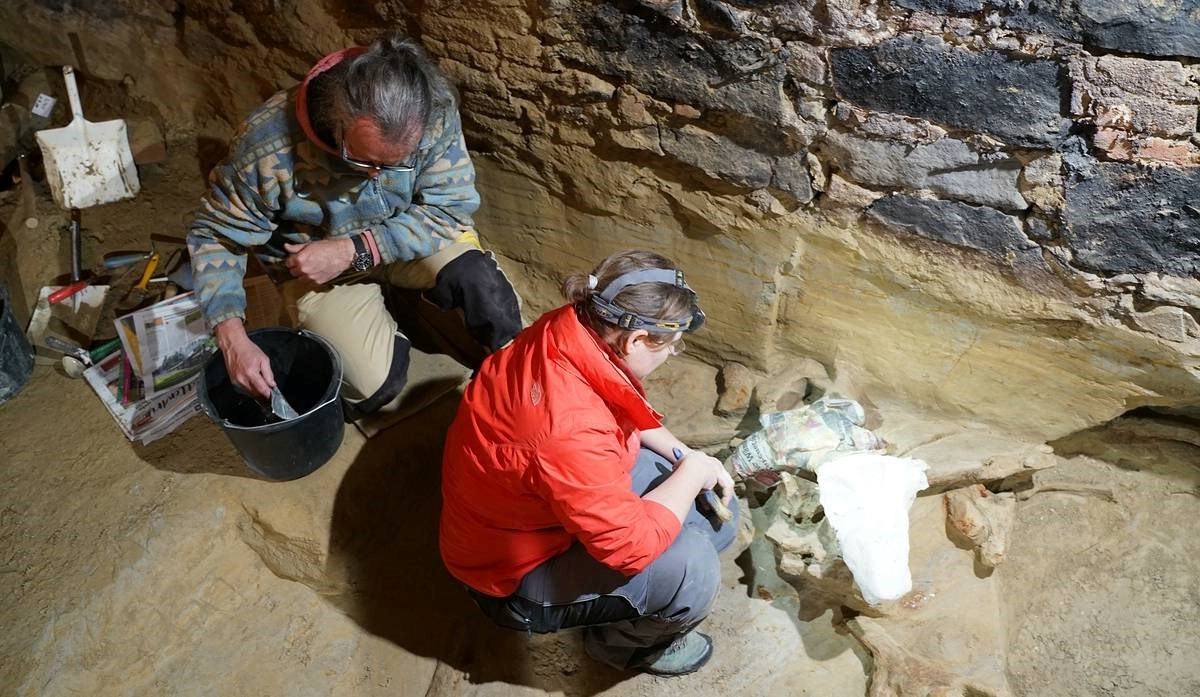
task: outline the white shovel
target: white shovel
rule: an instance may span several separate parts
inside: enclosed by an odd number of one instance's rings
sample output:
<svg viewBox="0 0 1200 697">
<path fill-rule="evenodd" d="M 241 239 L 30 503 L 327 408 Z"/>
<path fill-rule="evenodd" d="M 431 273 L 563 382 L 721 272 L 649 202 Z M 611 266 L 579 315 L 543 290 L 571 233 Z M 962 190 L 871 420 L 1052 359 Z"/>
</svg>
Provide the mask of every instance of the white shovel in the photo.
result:
<svg viewBox="0 0 1200 697">
<path fill-rule="evenodd" d="M 84 118 L 72 66 L 63 66 L 63 72 L 73 116 L 71 123 L 62 128 L 42 130 L 35 135 L 43 154 L 48 181 L 55 201 L 64 209 L 80 209 L 133 197 L 139 190 L 140 186 L 128 139 L 126 125 L 122 119 L 96 123 Z"/>
</svg>

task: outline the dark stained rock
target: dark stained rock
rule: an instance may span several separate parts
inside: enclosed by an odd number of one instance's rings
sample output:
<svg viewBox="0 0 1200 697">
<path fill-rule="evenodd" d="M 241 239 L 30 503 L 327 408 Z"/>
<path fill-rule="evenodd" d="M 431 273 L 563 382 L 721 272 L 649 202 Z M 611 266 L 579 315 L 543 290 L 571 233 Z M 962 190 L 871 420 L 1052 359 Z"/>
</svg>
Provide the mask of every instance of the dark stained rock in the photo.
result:
<svg viewBox="0 0 1200 697">
<path fill-rule="evenodd" d="M 1029 238 L 1036 241 L 1042 242 L 1054 240 L 1055 232 L 1048 222 L 1042 218 L 1031 215 L 1026 220 L 1026 233 Z"/>
<path fill-rule="evenodd" d="M 892 0 L 892 5 L 938 14 L 965 13 L 977 12 L 983 9 L 984 0 Z"/>
<path fill-rule="evenodd" d="M 800 153 L 795 155 L 779 158 L 775 161 L 771 181 L 771 186 L 788 194 L 799 202 L 804 203 L 812 200 L 814 194 L 812 186 L 807 158 L 805 153 Z"/>
<path fill-rule="evenodd" d="M 659 144 L 665 153 L 684 163 L 699 169 L 709 176 L 751 189 L 763 188 L 770 183 L 772 170 L 770 158 L 753 150 L 746 149 L 719 135 L 688 126 L 680 129 L 661 128 Z"/>
<path fill-rule="evenodd" d="M 745 29 L 743 22 L 729 5 L 719 0 L 695 0 L 696 13 L 705 28 L 711 32 L 730 35 L 738 35 L 744 33 Z"/>
<path fill-rule="evenodd" d="M 1017 186 L 1021 166 L 1012 158 L 986 160 L 964 142 L 946 137 L 923 145 L 866 139 L 831 130 L 825 137 L 823 152 L 828 163 L 843 176 L 861 184 L 912 189 L 928 188 L 948 197 L 1003 209 L 1018 210 L 1028 207 Z"/>
<path fill-rule="evenodd" d="M 1149 0 L 1077 0 L 1073 2 L 1058 0 L 988 0 L 988 6 L 1003 10 L 1004 23 L 1011 28 L 1037 32 L 1107 49 L 1157 56 L 1200 56 L 1200 0 L 1176 0 L 1168 2 Z"/>
<path fill-rule="evenodd" d="M 672 21 L 678 23 L 683 21 L 685 4 L 684 0 L 634 0 L 640 5 L 667 18 Z"/>
<path fill-rule="evenodd" d="M 574 34 L 575 41 L 558 46 L 557 55 L 564 63 L 622 81 L 664 102 L 690 104 L 704 111 L 714 110 L 740 115 L 776 129 L 781 123 L 794 116 L 785 107 L 782 89 L 786 66 L 773 55 L 768 40 L 753 36 L 727 40 L 685 30 L 659 15 L 627 13 L 606 3 L 579 3 L 565 7 L 563 22 Z"/>
<path fill-rule="evenodd" d="M 1074 254 L 1075 264 L 1088 270 L 1109 273 L 1137 273 L 1154 271 L 1184 277 L 1200 277 L 1200 201 L 1196 198 L 1200 187 L 1200 169 L 1181 169 L 1166 167 L 1151 169 L 1119 163 L 1097 163 L 1087 171 L 1092 176 L 1068 178 L 1064 216 L 1064 239 Z"/>
<path fill-rule="evenodd" d="M 950 46 L 937 37 L 908 35 L 889 40 L 873 47 L 836 49 L 831 52 L 833 82 L 839 96 L 871 109 L 906 114 L 972 131 L 985 133 L 1012 144 L 1028 146 L 1054 146 L 1065 134 L 1066 122 L 1060 115 L 1059 65 L 1047 60 L 1017 60 L 995 51 L 970 51 Z"/>
<path fill-rule="evenodd" d="M 869 216 L 889 227 L 926 238 L 983 251 L 998 257 L 1004 257 L 1010 253 L 1017 253 L 1037 247 L 1023 233 L 1019 219 L 991 208 L 973 206 L 954 201 L 930 200 L 899 194 L 881 198 L 874 202 L 867 212 Z"/>
</svg>

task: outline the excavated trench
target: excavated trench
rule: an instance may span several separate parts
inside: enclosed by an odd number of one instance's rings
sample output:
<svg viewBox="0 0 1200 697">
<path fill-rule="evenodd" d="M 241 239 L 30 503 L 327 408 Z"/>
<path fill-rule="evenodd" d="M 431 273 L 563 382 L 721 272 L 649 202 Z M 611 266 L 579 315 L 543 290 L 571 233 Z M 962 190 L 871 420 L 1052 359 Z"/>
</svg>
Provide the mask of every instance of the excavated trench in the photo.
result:
<svg viewBox="0 0 1200 697">
<path fill-rule="evenodd" d="M 655 248 L 678 262 L 702 296 L 710 322 L 648 382 L 650 397 L 684 441 L 725 457 L 758 427 L 758 417 L 836 394 L 860 400 L 890 453 L 928 462 L 930 484 L 910 510 L 912 592 L 892 604 L 869 606 L 855 587 L 813 481 L 787 473 L 773 489 L 748 480 L 738 491 L 753 523 L 723 567 L 724 589 L 706 626 L 718 649 L 705 670 L 677 681 L 617 673 L 588 660 L 575 633 L 528 638 L 490 625 L 442 567 L 437 553 L 441 438 L 455 410 L 455 392 L 369 440 L 351 430 L 333 461 L 298 482 L 270 483 L 251 476 L 218 428 L 199 417 L 151 446 L 129 445 L 85 384 L 42 364 L 19 396 L 0 406 L 0 493 L 1 681 L 5 694 L 631 694 L 1028 697 L 1200 695 L 1200 541 L 1200 231 L 1192 201 L 1200 176 L 1196 129 L 1200 90 L 1200 33 L 1180 11 L 1102 0 L 1103 12 L 919 0 L 521 2 L 494 0 L 359 3 L 294 0 L 271 12 L 207 2 L 67 4 L 19 0 L 0 7 L 6 121 L 0 135 L 28 150 L 31 97 L 44 92 L 60 99 L 46 124 L 67 122 L 56 66 L 76 64 L 89 119 L 129 119 L 144 190 L 135 199 L 85 212 L 84 263 L 181 235 L 237 123 L 273 91 L 293 84 L 320 55 L 394 26 L 418 37 L 455 85 L 484 203 L 475 222 L 522 293 L 527 320 L 558 304 L 557 279 L 623 247 Z M 70 266 L 64 214 L 53 204 L 34 156 L 27 176 L 8 164 L 0 181 L 0 277 L 27 318 L 28 300 Z"/>
</svg>

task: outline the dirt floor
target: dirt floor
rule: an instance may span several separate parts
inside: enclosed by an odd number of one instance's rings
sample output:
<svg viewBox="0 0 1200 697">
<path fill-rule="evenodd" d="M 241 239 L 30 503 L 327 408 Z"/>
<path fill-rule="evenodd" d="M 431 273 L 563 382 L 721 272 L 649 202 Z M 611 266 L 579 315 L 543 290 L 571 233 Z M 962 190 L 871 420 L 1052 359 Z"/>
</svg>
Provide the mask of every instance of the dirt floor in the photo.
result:
<svg viewBox="0 0 1200 697">
<path fill-rule="evenodd" d="M 775 575 L 775 554 L 759 534 L 748 551 L 724 560 L 724 589 L 706 626 L 718 648 L 709 667 L 674 681 L 611 671 L 586 658 L 576 633 L 528 638 L 490 625 L 439 563 L 436 542 L 441 437 L 454 412 L 457 393 L 448 393 L 420 414 L 368 440 L 350 429 L 334 460 L 305 479 L 286 483 L 263 482 L 248 471 L 219 428 L 199 415 L 166 439 L 144 447 L 128 443 L 85 383 L 43 364 L 20 395 L 0 406 L 0 626 L 0 693 L 22 695 L 462 695 L 563 694 L 864 696 L 875 661 L 830 609 L 814 608 Z M 1009 557 L 993 575 L 976 569 L 974 581 L 995 589 L 1007 655 L 992 655 L 1001 688 L 964 695 L 1200 695 L 1200 585 L 1196 571 L 1200 448 L 1183 440 L 1144 440 L 1100 430 L 1054 444 L 1062 461 L 1019 501 Z M 137 199 L 86 213 L 85 265 L 95 265 L 105 252 L 143 248 L 153 233 L 181 237 L 203 185 L 197 153 L 177 149 L 168 165 L 143 168 L 143 191 Z M 13 260 L 44 259 L 42 268 L 22 277 L 26 293 L 68 268 L 61 213 L 41 190 L 36 201 L 39 228 L 20 233 Z M 971 568 L 972 550 L 946 545 L 936 495 L 918 500 L 944 562 Z M 714 385 L 698 384 L 656 405 L 667 414 L 689 413 L 715 399 Z M 14 193 L 0 197 L 0 221 L 27 215 Z M 877 673 L 876 695 L 925 694 L 885 688 Z M 944 626 L 915 627 L 926 635 L 953 636 Z"/>
</svg>

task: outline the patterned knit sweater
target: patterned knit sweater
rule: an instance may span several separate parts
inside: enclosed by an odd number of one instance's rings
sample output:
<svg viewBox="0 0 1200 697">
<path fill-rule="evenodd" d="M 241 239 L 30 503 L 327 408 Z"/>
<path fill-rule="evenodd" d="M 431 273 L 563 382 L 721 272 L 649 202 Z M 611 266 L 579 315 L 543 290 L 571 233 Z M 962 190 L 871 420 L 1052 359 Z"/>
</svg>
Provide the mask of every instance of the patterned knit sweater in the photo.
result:
<svg viewBox="0 0 1200 697">
<path fill-rule="evenodd" d="M 353 234 L 369 228 L 374 234 L 383 263 L 406 261 L 431 255 L 474 227 L 472 216 L 479 206 L 474 171 L 462 133 L 459 114 L 453 104 L 433 113 L 418 148 L 415 172 L 382 172 L 374 180 L 353 169 L 305 136 L 307 114 L 296 98 L 298 87 L 274 95 L 244 123 L 232 142 L 230 155 L 210 172 L 210 186 L 187 236 L 195 285 L 206 318 L 210 326 L 231 318 L 244 318 L 246 302 L 242 285 L 248 254 L 252 250 L 272 274 L 284 273 L 284 242 L 298 243 Z"/>
</svg>

